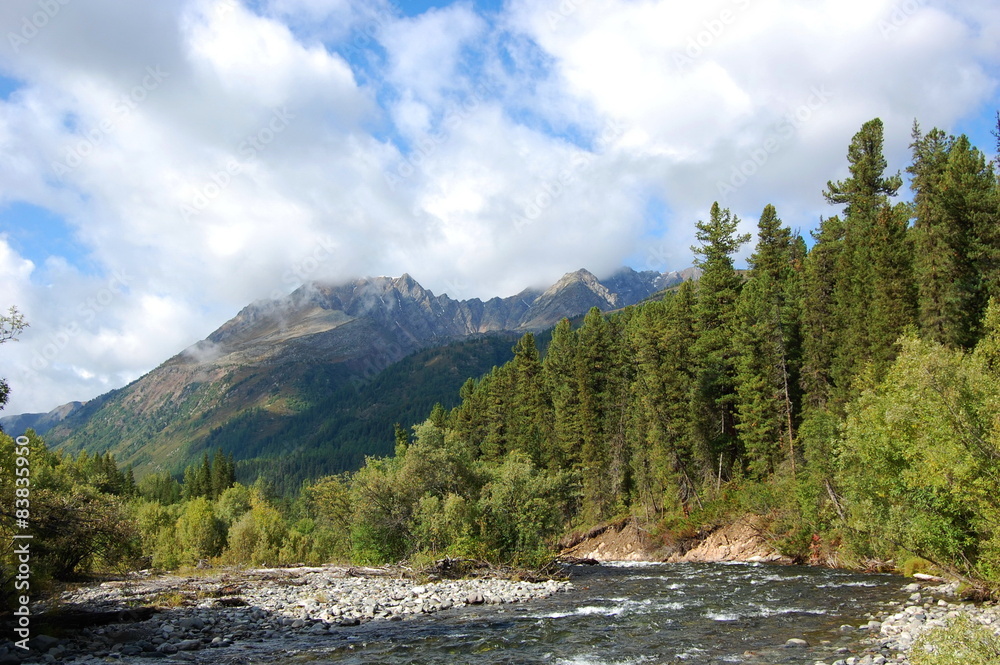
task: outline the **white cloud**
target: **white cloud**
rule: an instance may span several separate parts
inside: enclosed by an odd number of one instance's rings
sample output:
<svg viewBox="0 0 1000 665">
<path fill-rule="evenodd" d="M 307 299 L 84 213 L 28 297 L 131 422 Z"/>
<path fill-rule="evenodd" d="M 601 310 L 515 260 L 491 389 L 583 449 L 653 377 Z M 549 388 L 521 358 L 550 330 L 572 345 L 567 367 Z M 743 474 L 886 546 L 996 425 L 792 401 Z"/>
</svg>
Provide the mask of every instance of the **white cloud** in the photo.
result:
<svg viewBox="0 0 1000 665">
<path fill-rule="evenodd" d="M 233 0 L 146 4 L 96 0 L 66 4 L 29 38 L 0 50 L 0 70 L 23 85 L 0 105 L 0 204 L 25 201 L 63 217 L 93 269 L 76 267 L 68 257 L 23 256 L 0 234 L 1 295 L 22 307 L 32 325 L 20 342 L 0 349 L 14 393 L 7 413 L 43 409 L 119 386 L 207 335 L 249 301 L 289 292 L 302 281 L 408 272 L 436 292 L 463 298 L 513 294 L 528 285 L 545 285 L 579 266 L 606 274 L 630 257 L 636 268 L 676 269 L 690 264 L 694 221 L 705 218 L 711 201 L 722 198 L 751 230 L 763 205 L 773 201 L 786 221 L 805 230 L 829 210 L 820 194 L 827 180 L 845 176 L 847 143 L 863 122 L 878 115 L 885 121 L 890 169 L 905 167 L 911 120 L 949 129 L 996 99 L 1000 10 L 987 0 L 965 3 L 877 0 L 721 0 L 696 4 L 642 0 L 511 0 L 497 17 L 482 16 L 466 1 L 405 18 L 388 3 L 353 0 L 271 0 L 255 13 Z M 20 34 L 39 6 L 34 0 L 0 3 L 0 35 Z M 668 218 L 649 215 L 659 205 Z"/>
</svg>

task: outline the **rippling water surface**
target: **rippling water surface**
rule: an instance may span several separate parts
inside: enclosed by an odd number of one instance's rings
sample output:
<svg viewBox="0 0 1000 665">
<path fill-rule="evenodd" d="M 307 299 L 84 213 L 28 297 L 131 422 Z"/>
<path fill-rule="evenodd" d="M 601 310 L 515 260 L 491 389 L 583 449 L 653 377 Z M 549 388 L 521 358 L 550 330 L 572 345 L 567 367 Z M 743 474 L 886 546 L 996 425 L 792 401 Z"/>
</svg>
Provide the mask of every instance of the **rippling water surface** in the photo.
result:
<svg viewBox="0 0 1000 665">
<path fill-rule="evenodd" d="M 861 634 L 840 632 L 842 624 L 865 624 L 867 613 L 904 598 L 901 579 L 882 575 L 865 575 L 820 569 L 749 564 L 637 564 L 573 569 L 575 591 L 527 604 L 466 608 L 400 622 L 374 622 L 313 641 L 289 643 L 281 656 L 267 658 L 266 662 L 283 664 L 327 663 L 361 664 L 550 663 L 557 665 L 623 665 L 637 663 L 808 663 L 845 657 L 834 653 L 840 648 L 856 649 Z M 789 638 L 803 638 L 811 645 L 807 649 L 783 648 Z"/>
</svg>

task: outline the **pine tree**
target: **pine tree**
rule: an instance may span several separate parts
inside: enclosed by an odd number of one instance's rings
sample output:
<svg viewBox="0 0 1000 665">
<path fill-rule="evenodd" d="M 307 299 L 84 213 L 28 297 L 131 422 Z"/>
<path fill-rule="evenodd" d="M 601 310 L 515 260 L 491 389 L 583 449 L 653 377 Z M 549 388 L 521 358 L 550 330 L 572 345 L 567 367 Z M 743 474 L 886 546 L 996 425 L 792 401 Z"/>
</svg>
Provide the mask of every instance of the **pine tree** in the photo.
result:
<svg viewBox="0 0 1000 665">
<path fill-rule="evenodd" d="M 694 350 L 697 339 L 697 286 L 690 280 L 683 283 L 668 301 L 667 318 L 662 342 L 663 410 L 660 414 L 660 423 L 673 470 L 679 475 L 678 499 L 685 511 L 692 502 L 700 503 L 696 481 L 699 474 L 697 450 L 697 422 L 693 417 L 691 402 L 696 373 Z"/>
<path fill-rule="evenodd" d="M 806 256 L 803 274 L 802 299 L 802 369 L 800 382 L 804 393 L 804 408 L 823 410 L 833 395 L 834 381 L 832 370 L 836 355 L 839 331 L 835 301 L 835 288 L 844 239 L 844 225 L 838 216 L 821 220 L 820 228 L 812 234 L 815 242 L 811 251 Z"/>
<path fill-rule="evenodd" d="M 722 210 L 717 202 L 712 205 L 709 222 L 697 222 L 697 239 L 701 244 L 691 248 L 699 257 L 694 264 L 703 270 L 698 285 L 696 312 L 697 339 L 694 348 L 696 370 L 692 409 L 698 443 L 697 454 L 704 469 L 711 470 L 718 460 L 719 473 L 734 463 L 739 456 L 735 426 L 735 351 L 733 340 L 736 324 L 736 303 L 743 280 L 734 268 L 732 255 L 751 238 L 748 234 L 737 234 L 739 219 L 727 209 Z"/>
<path fill-rule="evenodd" d="M 663 301 L 645 304 L 631 322 L 629 333 L 635 361 L 635 371 L 631 381 L 632 409 L 630 420 L 631 465 L 635 479 L 637 510 L 642 510 L 646 516 L 688 509 L 689 504 L 699 500 L 694 480 L 698 475 L 694 468 L 691 444 L 692 423 L 690 417 L 689 400 L 692 381 L 692 346 L 694 342 L 694 283 L 688 280 Z"/>
<path fill-rule="evenodd" d="M 546 392 L 543 384 L 542 365 L 533 334 L 527 332 L 513 348 L 514 357 L 510 363 L 513 371 L 512 416 L 511 448 L 525 452 L 537 467 L 544 467 L 549 460 L 551 421 L 551 407 L 546 398 Z"/>
<path fill-rule="evenodd" d="M 585 522 L 594 523 L 608 516 L 612 505 L 611 484 L 609 475 L 610 455 L 607 432 L 609 392 L 613 354 L 610 325 L 598 308 L 594 307 L 588 312 L 578 333 L 578 351 L 576 355 L 575 375 L 578 392 L 579 407 L 578 414 L 581 440 L 580 463 L 583 497 L 583 517 Z"/>
<path fill-rule="evenodd" d="M 233 465 L 230 460 L 223 454 L 221 449 L 218 449 L 212 461 L 210 475 L 210 491 L 209 498 L 216 499 L 227 489 L 233 485 L 235 481 Z"/>
<path fill-rule="evenodd" d="M 582 461 L 581 454 L 582 435 L 580 430 L 579 411 L 579 399 L 576 370 L 577 336 L 567 319 L 562 319 L 555 327 L 543 364 L 543 377 L 546 390 L 551 397 L 553 408 L 553 432 L 554 444 L 550 453 L 550 468 L 578 468 Z"/>
<path fill-rule="evenodd" d="M 878 376 L 896 354 L 896 342 L 903 330 L 915 320 L 916 300 L 912 276 L 912 255 L 906 236 L 908 211 L 905 205 L 892 206 L 889 199 L 896 194 L 902 182 L 899 174 L 885 178 L 886 161 L 883 155 L 883 124 L 878 118 L 864 124 L 852 140 L 848 150 L 850 178 L 836 183 L 829 182 L 824 195 L 830 204 L 845 204 L 844 239 L 835 271 L 833 296 L 837 335 L 832 373 L 835 394 L 841 404 L 854 395 L 853 382 L 870 363 Z"/>
<path fill-rule="evenodd" d="M 767 205 L 758 224 L 758 244 L 749 261 L 751 269 L 737 304 L 738 325 L 736 330 L 737 362 L 736 392 L 737 396 L 738 429 L 751 471 L 760 478 L 772 473 L 782 458 L 791 460 L 793 473 L 795 468 L 794 441 L 798 394 L 794 388 L 798 377 L 797 367 L 798 275 L 792 263 L 793 243 L 791 231 L 782 225 L 773 206 Z"/>
<path fill-rule="evenodd" d="M 972 348 L 979 337 L 979 325 L 991 292 L 995 291 L 997 254 L 996 180 L 982 153 L 975 149 L 964 135 L 956 139 L 935 128 L 923 136 L 915 122 L 913 133 L 913 164 L 907 169 L 912 176 L 916 220 L 911 233 L 914 245 L 914 269 L 918 286 L 919 323 L 923 336 L 940 343 L 962 348 Z"/>
</svg>

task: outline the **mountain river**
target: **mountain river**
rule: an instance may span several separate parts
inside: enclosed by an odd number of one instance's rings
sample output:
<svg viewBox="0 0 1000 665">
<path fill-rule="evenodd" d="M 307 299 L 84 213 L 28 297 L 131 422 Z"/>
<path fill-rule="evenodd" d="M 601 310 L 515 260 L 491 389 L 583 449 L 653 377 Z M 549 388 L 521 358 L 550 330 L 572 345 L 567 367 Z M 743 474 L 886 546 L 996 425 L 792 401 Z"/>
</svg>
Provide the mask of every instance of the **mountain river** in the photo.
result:
<svg viewBox="0 0 1000 665">
<path fill-rule="evenodd" d="M 378 664 L 481 664 L 548 663 L 555 665 L 624 665 L 636 663 L 759 664 L 834 662 L 862 649 L 860 641 L 869 633 L 841 628 L 846 624 L 856 628 L 868 622 L 868 614 L 888 608 L 888 603 L 906 600 L 902 578 L 806 567 L 753 564 L 615 564 L 572 568 L 575 590 L 521 605 L 467 607 L 400 622 L 377 621 L 344 630 L 335 638 L 284 642 L 282 653 L 259 654 L 249 662 L 297 665 L 309 663 Z M 785 647 L 787 640 L 804 639 L 809 647 Z"/>
</svg>

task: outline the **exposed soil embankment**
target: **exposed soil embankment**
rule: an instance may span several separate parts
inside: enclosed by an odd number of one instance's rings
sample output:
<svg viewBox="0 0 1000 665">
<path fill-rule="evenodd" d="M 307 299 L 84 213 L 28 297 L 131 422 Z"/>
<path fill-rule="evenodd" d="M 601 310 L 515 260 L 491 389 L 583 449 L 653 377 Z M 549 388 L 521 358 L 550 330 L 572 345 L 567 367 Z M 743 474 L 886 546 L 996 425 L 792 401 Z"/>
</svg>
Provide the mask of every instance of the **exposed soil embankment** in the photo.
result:
<svg viewBox="0 0 1000 665">
<path fill-rule="evenodd" d="M 654 536 L 633 520 L 627 520 L 599 527 L 584 533 L 574 534 L 560 543 L 563 557 L 601 561 L 725 562 L 759 562 L 792 563 L 791 559 L 784 556 L 768 541 L 763 518 L 749 516 L 720 527 L 706 527 L 697 535 L 688 537 Z"/>
</svg>

